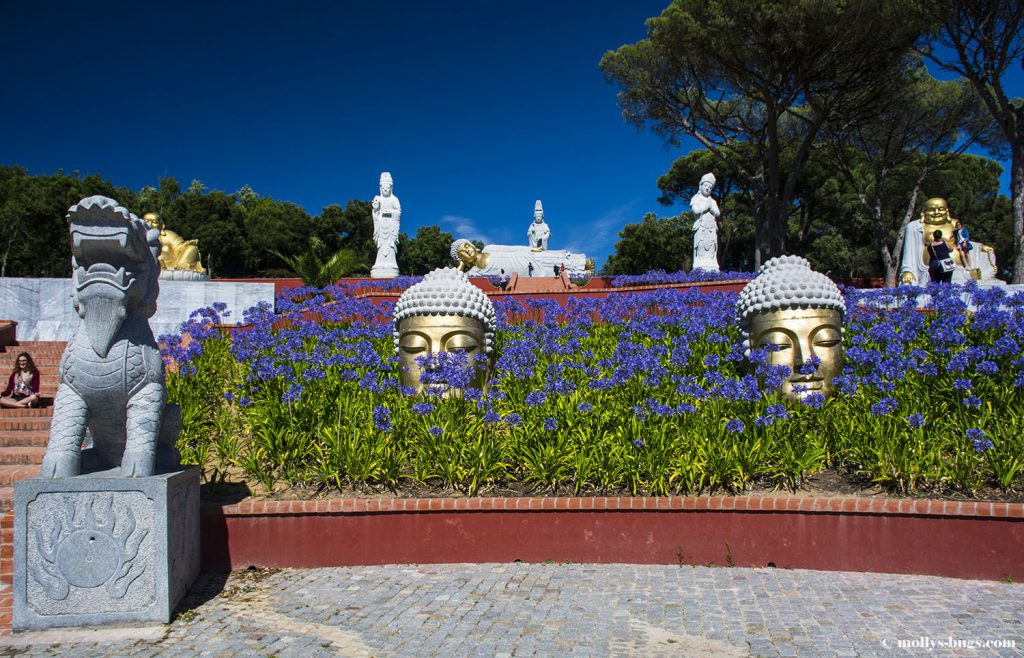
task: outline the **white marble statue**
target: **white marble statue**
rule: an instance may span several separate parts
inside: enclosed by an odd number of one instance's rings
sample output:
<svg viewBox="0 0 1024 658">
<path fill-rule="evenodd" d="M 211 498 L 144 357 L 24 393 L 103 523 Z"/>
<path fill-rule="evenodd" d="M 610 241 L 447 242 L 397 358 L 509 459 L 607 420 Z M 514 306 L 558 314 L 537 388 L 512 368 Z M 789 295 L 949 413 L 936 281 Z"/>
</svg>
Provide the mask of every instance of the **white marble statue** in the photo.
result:
<svg viewBox="0 0 1024 658">
<path fill-rule="evenodd" d="M 585 254 L 574 253 L 566 250 L 553 250 L 537 251 L 531 247 L 503 245 L 488 245 L 480 252 L 469 240 L 459 239 L 452 243 L 451 255 L 458 268 L 469 276 L 500 276 L 503 270 L 505 275 L 510 276 L 515 273 L 522 277 L 552 277 L 561 272 L 562 266 L 570 274 L 587 272 L 592 269 Z"/>
<path fill-rule="evenodd" d="M 371 270 L 371 278 L 395 278 L 399 273 L 396 258 L 396 251 L 400 227 L 401 206 L 397 197 L 393 195 L 393 181 L 390 172 L 383 172 L 380 177 L 380 194 L 374 197 L 372 204 L 372 213 L 374 229 L 373 237 L 378 249 L 375 263 Z"/>
<path fill-rule="evenodd" d="M 698 193 L 691 198 L 690 205 L 694 218 L 692 227 L 693 237 L 693 259 L 692 270 L 701 269 L 711 271 L 719 271 L 720 267 L 717 259 L 717 225 L 716 221 L 720 216 L 720 212 L 717 202 L 711 196 L 711 192 L 716 182 L 715 176 L 711 173 L 707 173 L 701 178 Z"/>
<path fill-rule="evenodd" d="M 529 246 L 536 251 L 543 251 L 548 249 L 548 243 L 551 232 L 549 227 L 544 220 L 543 207 L 540 199 L 535 202 L 533 222 L 529 228 L 527 233 Z"/>
</svg>

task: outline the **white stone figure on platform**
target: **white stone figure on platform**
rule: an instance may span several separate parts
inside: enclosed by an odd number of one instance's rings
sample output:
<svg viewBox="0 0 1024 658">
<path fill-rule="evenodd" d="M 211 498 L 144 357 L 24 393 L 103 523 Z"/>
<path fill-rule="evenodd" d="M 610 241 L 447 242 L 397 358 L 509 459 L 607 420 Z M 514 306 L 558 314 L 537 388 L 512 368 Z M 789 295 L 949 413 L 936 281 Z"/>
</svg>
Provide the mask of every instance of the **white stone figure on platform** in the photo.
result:
<svg viewBox="0 0 1024 658">
<path fill-rule="evenodd" d="M 374 229 L 373 237 L 378 249 L 375 263 L 371 270 L 371 278 L 395 278 L 399 273 L 396 258 L 396 251 L 400 227 L 401 206 L 397 197 L 393 195 L 393 181 L 390 172 L 383 172 L 380 177 L 380 194 L 374 197 L 372 204 L 372 213 Z"/>
<path fill-rule="evenodd" d="M 692 270 L 701 269 L 711 271 L 719 271 L 720 267 L 717 259 L 717 225 L 716 221 L 720 216 L 720 212 L 717 202 L 711 196 L 711 192 L 716 182 L 715 176 L 711 173 L 707 173 L 701 178 L 698 193 L 693 196 L 690 202 L 691 210 L 694 216 L 694 221 L 692 226 L 693 238 L 693 259 Z"/>
<path fill-rule="evenodd" d="M 549 227 L 544 219 L 543 209 L 541 200 L 537 200 L 535 203 L 533 222 L 528 230 L 528 243 L 531 248 L 536 251 L 543 251 L 548 249 L 548 243 L 551 232 Z"/>
</svg>

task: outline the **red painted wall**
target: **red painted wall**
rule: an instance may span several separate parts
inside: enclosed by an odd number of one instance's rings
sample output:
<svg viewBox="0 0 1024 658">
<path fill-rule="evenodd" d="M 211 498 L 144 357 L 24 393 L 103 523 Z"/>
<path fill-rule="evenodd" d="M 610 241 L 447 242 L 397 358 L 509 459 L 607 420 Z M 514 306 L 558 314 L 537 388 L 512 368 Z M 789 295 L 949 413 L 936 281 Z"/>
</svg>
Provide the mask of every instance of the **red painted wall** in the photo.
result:
<svg viewBox="0 0 1024 658">
<path fill-rule="evenodd" d="M 269 513 L 224 514 L 218 507 L 203 509 L 203 565 L 209 568 L 241 568 L 251 564 L 275 567 L 309 567 L 392 563 L 523 562 L 562 561 L 604 563 L 705 564 L 791 568 L 925 574 L 967 578 L 1024 580 L 1024 511 L 1014 508 L 1016 516 L 814 511 L 801 503 L 794 509 L 732 509 L 740 499 L 723 498 L 719 509 L 696 509 L 692 501 L 686 510 L 663 500 L 644 509 L 566 509 L 587 499 L 488 499 L 492 504 L 469 509 L 454 509 L 471 499 L 418 501 L 423 511 L 371 510 L 366 506 L 320 513 L 297 512 L 327 501 L 281 504 Z M 528 501 L 545 501 L 544 509 Z M 887 501 L 899 505 L 910 501 Z"/>
</svg>

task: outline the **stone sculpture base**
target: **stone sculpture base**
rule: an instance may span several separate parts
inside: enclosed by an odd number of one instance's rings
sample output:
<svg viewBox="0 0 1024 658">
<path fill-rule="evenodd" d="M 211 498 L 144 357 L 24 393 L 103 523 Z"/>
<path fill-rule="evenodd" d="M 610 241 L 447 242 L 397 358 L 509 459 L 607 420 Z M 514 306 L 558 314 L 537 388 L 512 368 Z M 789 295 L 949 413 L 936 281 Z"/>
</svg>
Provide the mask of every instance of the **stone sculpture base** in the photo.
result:
<svg viewBox="0 0 1024 658">
<path fill-rule="evenodd" d="M 176 606 L 198 574 L 200 564 L 199 471 L 194 466 L 146 478 L 120 478 L 117 469 L 98 474 L 59 479 L 34 478 L 15 482 L 14 523 L 13 629 L 26 630 L 121 623 L 170 622 Z"/>
<path fill-rule="evenodd" d="M 394 267 L 385 265 L 379 266 L 375 265 L 371 270 L 370 277 L 376 279 L 387 279 L 399 277 L 399 271 L 397 267 Z"/>
<path fill-rule="evenodd" d="M 702 270 L 716 272 L 720 271 L 720 267 L 717 259 L 698 258 L 694 260 L 691 270 Z"/>
<path fill-rule="evenodd" d="M 167 280 L 178 281 L 208 281 L 209 277 L 206 273 L 190 270 L 160 270 L 159 279 L 163 281 Z"/>
</svg>

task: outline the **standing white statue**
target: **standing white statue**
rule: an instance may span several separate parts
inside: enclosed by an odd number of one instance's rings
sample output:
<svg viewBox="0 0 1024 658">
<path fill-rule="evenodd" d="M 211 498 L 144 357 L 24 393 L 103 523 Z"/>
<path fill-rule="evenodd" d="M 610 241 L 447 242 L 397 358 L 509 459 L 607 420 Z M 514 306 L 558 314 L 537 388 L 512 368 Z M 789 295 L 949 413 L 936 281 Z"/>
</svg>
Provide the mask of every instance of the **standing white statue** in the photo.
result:
<svg viewBox="0 0 1024 658">
<path fill-rule="evenodd" d="M 372 201 L 372 213 L 374 230 L 373 237 L 378 249 L 375 263 L 371 270 L 371 278 L 395 278 L 399 273 L 396 258 L 396 250 L 400 227 L 401 206 L 397 197 L 393 195 L 393 181 L 390 172 L 383 172 L 380 177 L 380 194 L 374 197 Z"/>
<path fill-rule="evenodd" d="M 539 199 L 535 203 L 533 222 L 529 228 L 527 233 L 529 246 L 536 251 L 544 251 L 548 249 L 548 243 L 551 231 L 549 227 L 544 220 L 542 203 Z"/>
<path fill-rule="evenodd" d="M 717 202 L 711 196 L 711 192 L 716 182 L 715 176 L 711 173 L 707 173 L 701 178 L 698 193 L 693 196 L 690 202 L 690 206 L 694 216 L 694 221 L 692 226 L 693 238 L 693 259 L 692 270 L 701 269 L 711 271 L 719 271 L 720 267 L 717 259 L 717 226 L 716 219 L 720 217 L 720 212 Z"/>
</svg>

